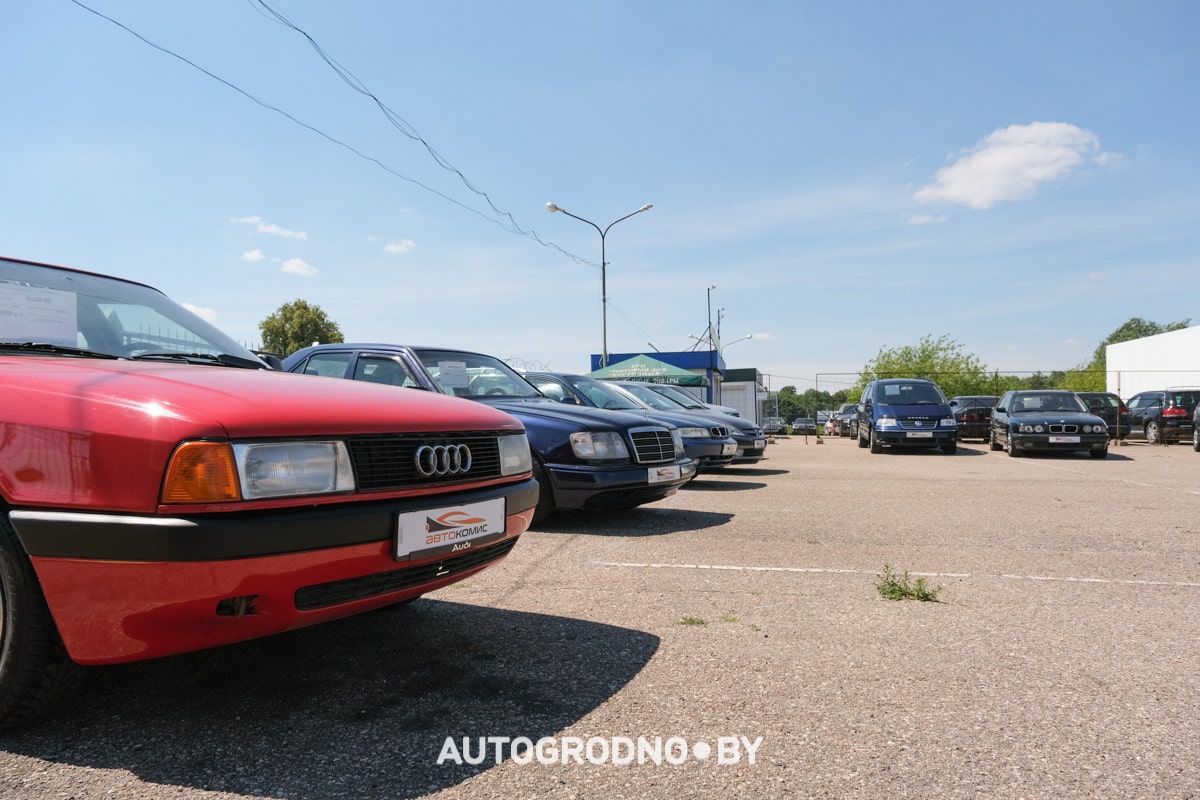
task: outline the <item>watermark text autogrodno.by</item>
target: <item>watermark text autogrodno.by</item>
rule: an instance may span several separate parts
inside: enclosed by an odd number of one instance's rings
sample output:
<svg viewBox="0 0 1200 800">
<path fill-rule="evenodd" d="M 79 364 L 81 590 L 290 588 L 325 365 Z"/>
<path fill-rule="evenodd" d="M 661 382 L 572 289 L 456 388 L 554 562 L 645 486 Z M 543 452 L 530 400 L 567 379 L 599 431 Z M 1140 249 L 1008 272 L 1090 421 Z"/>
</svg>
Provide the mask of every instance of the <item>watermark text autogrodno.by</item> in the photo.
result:
<svg viewBox="0 0 1200 800">
<path fill-rule="evenodd" d="M 595 764 L 630 765 L 634 764 L 681 765 L 690 760 L 714 762 L 721 765 L 744 764 L 754 765 L 762 742 L 761 735 L 752 740 L 743 736 L 717 736 L 714 743 L 707 741 L 688 742 L 684 737 L 639 736 L 585 737 L 570 736 L 544 737 L 532 741 L 529 737 L 478 736 L 460 738 L 446 737 L 436 764 L 477 765 L 489 760 L 498 765 L 507 759 L 519 764 Z"/>
</svg>

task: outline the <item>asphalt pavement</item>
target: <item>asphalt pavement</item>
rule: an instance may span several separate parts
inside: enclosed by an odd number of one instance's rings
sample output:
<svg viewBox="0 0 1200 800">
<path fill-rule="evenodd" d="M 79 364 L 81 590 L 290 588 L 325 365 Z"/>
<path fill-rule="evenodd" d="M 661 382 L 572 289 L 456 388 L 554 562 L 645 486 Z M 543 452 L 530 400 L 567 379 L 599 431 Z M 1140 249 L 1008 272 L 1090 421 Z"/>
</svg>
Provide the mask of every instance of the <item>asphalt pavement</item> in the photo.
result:
<svg viewBox="0 0 1200 800">
<path fill-rule="evenodd" d="M 867 452 L 845 438 L 779 437 L 761 464 L 702 475 L 672 498 L 629 512 L 561 514 L 523 537 L 507 560 L 473 578 L 403 607 L 218 650 L 89 671 L 79 693 L 53 716 L 0 738 L 0 796 L 6 800 L 187 798 L 303 800 L 392 798 L 1183 798 L 1200 796 L 1200 455 L 1187 446 L 1114 445 L 1104 461 L 1081 456 L 1012 458 L 968 442 L 953 457 L 931 452 Z M 937 602 L 884 600 L 876 588 L 885 566 L 940 590 Z"/>
</svg>

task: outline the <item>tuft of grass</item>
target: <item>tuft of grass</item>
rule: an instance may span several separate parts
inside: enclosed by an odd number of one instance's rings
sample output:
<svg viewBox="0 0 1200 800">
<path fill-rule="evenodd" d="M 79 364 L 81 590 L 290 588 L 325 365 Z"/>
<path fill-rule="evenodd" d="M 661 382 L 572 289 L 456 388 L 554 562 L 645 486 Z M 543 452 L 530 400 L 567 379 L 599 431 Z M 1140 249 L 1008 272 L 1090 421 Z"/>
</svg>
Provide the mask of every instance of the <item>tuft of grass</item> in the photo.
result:
<svg viewBox="0 0 1200 800">
<path fill-rule="evenodd" d="M 678 620 L 677 624 L 688 626 L 704 626 L 708 625 L 708 621 L 701 618 L 690 616 L 685 616 Z"/>
<path fill-rule="evenodd" d="M 896 573 L 889 564 L 885 564 L 883 574 L 877 576 L 878 580 L 875 586 L 883 599 L 898 600 L 913 599 L 926 602 L 937 602 L 938 596 L 943 589 L 941 585 L 932 588 L 927 585 L 925 578 L 918 578 L 914 581 L 910 579 L 909 572 Z"/>
</svg>

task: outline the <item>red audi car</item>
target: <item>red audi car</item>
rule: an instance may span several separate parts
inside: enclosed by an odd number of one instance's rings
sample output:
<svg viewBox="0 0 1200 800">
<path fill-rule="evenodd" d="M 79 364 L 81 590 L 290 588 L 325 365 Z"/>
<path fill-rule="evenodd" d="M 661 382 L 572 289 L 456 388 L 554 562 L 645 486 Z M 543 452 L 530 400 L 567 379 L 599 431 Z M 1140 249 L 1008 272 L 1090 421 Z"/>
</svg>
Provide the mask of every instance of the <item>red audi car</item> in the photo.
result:
<svg viewBox="0 0 1200 800">
<path fill-rule="evenodd" d="M 5 389 L 0 434 L 0 726 L 16 725 L 41 711 L 77 664 L 99 665 L 153 658 L 260 637 L 409 600 L 467 577 L 503 559 L 529 524 L 539 497 L 525 430 L 513 416 L 483 404 L 427 392 L 398 393 L 390 387 L 278 373 L 221 332 L 149 286 L 76 270 L 0 257 L 0 371 Z"/>
</svg>

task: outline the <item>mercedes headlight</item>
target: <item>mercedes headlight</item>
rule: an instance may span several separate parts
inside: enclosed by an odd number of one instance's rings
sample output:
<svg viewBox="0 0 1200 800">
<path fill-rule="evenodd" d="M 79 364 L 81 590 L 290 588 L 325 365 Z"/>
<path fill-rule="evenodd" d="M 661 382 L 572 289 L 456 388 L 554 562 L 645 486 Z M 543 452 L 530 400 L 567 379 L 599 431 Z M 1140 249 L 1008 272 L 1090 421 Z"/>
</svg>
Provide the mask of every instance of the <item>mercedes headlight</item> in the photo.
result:
<svg viewBox="0 0 1200 800">
<path fill-rule="evenodd" d="M 571 434 L 570 440 L 573 451 L 578 458 L 591 460 L 612 459 L 629 459 L 629 453 L 623 438 L 619 432 L 582 432 Z"/>
</svg>

